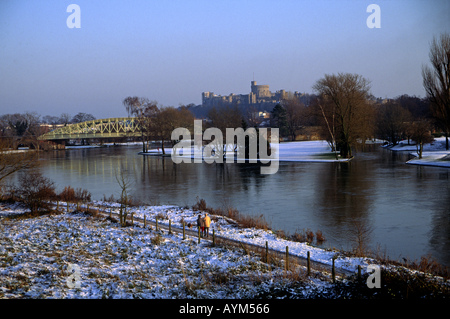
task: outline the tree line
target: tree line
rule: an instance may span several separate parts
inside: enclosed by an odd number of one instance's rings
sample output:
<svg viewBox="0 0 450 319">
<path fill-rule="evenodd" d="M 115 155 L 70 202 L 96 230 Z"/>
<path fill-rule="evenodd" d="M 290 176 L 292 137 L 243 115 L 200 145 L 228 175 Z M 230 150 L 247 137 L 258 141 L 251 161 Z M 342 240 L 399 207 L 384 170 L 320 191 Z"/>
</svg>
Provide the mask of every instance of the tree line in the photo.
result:
<svg viewBox="0 0 450 319">
<path fill-rule="evenodd" d="M 427 96 L 423 98 L 405 95 L 392 99 L 380 100 L 374 98 L 370 91 L 371 87 L 370 81 L 360 75 L 347 73 L 327 74 L 313 85 L 314 94 L 309 97 L 306 105 L 303 100 L 291 96 L 279 102 L 271 111 L 270 122 L 264 125 L 279 128 L 280 137 L 293 140 L 308 127 L 319 127 L 320 138 L 328 140 L 332 150 L 346 158 L 352 158 L 354 149 L 360 144 L 364 144 L 367 139 L 376 138 L 384 140 L 393 145 L 404 139 L 415 142 L 419 147 L 420 158 L 424 144 L 432 141 L 431 132 L 442 132 L 446 137 L 446 149 L 449 150 L 450 113 L 450 35 L 445 33 L 433 39 L 430 46 L 429 57 L 431 64 L 422 66 L 423 85 Z M 141 129 L 141 138 L 144 152 L 148 151 L 150 141 L 160 141 L 162 152 L 165 153 L 165 143 L 177 143 L 170 138 L 174 128 L 183 127 L 193 131 L 194 115 L 192 111 L 193 105 L 174 107 L 163 107 L 145 97 L 129 96 L 122 101 L 129 116 L 135 118 Z M 79 113 L 73 117 L 65 113 L 59 117 L 45 116 L 41 121 L 36 113 L 8 114 L 0 117 L 0 137 L 18 136 L 25 140 L 30 139 L 33 145 L 32 137 L 40 135 L 40 123 L 59 124 L 75 123 L 95 119 L 91 114 Z M 225 128 L 252 127 L 257 128 L 264 124 L 256 109 L 248 108 L 244 109 L 236 105 L 224 104 L 209 109 L 204 119 L 205 127 L 216 127 L 225 132 Z"/>
<path fill-rule="evenodd" d="M 343 73 L 327 75 L 317 81 L 313 87 L 316 94 L 308 106 L 298 100 L 290 99 L 283 101 L 272 109 L 273 125 L 280 127 L 280 135 L 293 139 L 307 126 L 316 125 L 321 128 L 321 137 L 329 141 L 333 149 L 340 152 L 341 156 L 348 158 L 352 157 L 352 150 L 358 142 L 363 143 L 369 138 L 379 138 L 387 141 L 393 145 L 404 139 L 413 140 L 418 146 L 418 156 L 422 157 L 423 145 L 433 140 L 431 132 L 442 132 L 446 138 L 446 149 L 449 150 L 450 114 L 450 35 L 445 33 L 434 38 L 430 46 L 429 55 L 431 66 L 423 65 L 422 70 L 423 85 L 426 92 L 426 98 L 413 97 L 406 95 L 380 102 L 370 94 L 370 82 L 360 75 L 356 74 Z"/>
<path fill-rule="evenodd" d="M 54 129 L 59 125 L 67 125 L 96 119 L 92 114 L 80 112 L 73 116 L 67 113 L 62 113 L 60 117 L 56 116 L 47 115 L 41 118 L 39 114 L 35 112 L 26 112 L 24 113 L 18 113 L 4 114 L 0 116 L 0 145 L 2 149 L 7 148 L 17 149 L 18 146 L 25 145 L 34 149 L 39 149 L 39 144 L 37 137 L 45 133 L 49 128 Z M 42 124 L 46 124 L 50 127 L 44 128 Z"/>
<path fill-rule="evenodd" d="M 269 126 L 279 128 L 280 136 L 292 140 L 306 128 L 313 126 L 319 127 L 320 137 L 327 140 L 334 151 L 344 158 L 352 158 L 354 149 L 360 144 L 364 145 L 367 140 L 376 138 L 384 140 L 393 145 L 404 139 L 415 142 L 418 147 L 418 155 L 422 158 L 423 144 L 433 141 L 432 132 L 444 133 L 446 140 L 446 149 L 449 150 L 450 114 L 450 35 L 445 33 L 431 42 L 429 55 L 431 66 L 423 65 L 422 70 L 423 84 L 427 96 L 423 98 L 414 96 L 402 95 L 396 98 L 382 100 L 374 98 L 370 91 L 370 81 L 360 75 L 347 73 L 327 74 L 313 85 L 314 92 L 307 105 L 301 100 L 292 96 L 281 101 L 272 110 Z M 141 125 L 143 140 L 158 139 L 163 142 L 169 140 L 171 132 L 178 127 L 192 129 L 193 115 L 190 111 L 191 106 L 160 108 L 156 103 L 145 98 L 129 97 L 123 101 L 129 114 L 137 117 Z M 223 104 L 208 110 L 206 118 L 206 126 L 219 128 L 224 132 L 226 128 L 238 128 L 259 127 L 263 121 L 256 110 L 240 108 L 237 104 Z M 144 143 L 143 150 L 147 150 Z"/>
</svg>

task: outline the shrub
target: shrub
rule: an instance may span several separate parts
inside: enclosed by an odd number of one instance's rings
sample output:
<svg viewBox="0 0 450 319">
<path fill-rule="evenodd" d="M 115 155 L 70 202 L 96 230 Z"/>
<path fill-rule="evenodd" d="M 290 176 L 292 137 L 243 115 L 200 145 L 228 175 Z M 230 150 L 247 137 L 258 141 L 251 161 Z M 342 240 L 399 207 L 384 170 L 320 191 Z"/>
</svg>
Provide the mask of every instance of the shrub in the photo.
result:
<svg viewBox="0 0 450 319">
<path fill-rule="evenodd" d="M 312 243 L 314 239 L 314 235 L 313 231 L 312 231 L 309 229 L 308 228 L 305 232 L 306 236 L 306 239 L 308 243 Z"/>
<path fill-rule="evenodd" d="M 242 227 L 253 227 L 266 230 L 270 229 L 268 224 L 263 215 L 256 217 L 241 215 L 239 211 L 227 204 L 225 204 L 223 209 L 221 208 L 217 208 L 215 209 L 207 206 L 205 200 L 197 198 L 197 202 L 192 207 L 193 210 L 206 212 L 211 215 L 225 216 L 235 221 Z"/>
<path fill-rule="evenodd" d="M 157 234 L 151 238 L 151 243 L 154 245 L 160 245 L 164 240 L 162 236 L 160 235 L 162 234 Z"/>
<path fill-rule="evenodd" d="M 204 199 L 199 199 L 197 196 L 197 203 L 195 203 L 192 207 L 193 210 L 204 211 L 208 210 L 207 209 L 206 202 Z"/>
<path fill-rule="evenodd" d="M 39 171 L 33 171 L 23 175 L 19 179 L 19 188 L 17 192 L 19 196 L 26 206 L 33 212 L 37 212 L 42 209 L 47 210 L 49 209 L 49 205 L 47 201 L 55 198 L 56 196 L 54 183 L 49 179 L 43 176 Z"/>
<path fill-rule="evenodd" d="M 304 232 L 299 233 L 301 232 L 296 231 L 291 237 L 290 235 L 290 239 L 295 242 L 306 242 L 306 237 L 304 233 Z"/>
<path fill-rule="evenodd" d="M 317 244 L 321 244 L 326 240 L 324 235 L 323 235 L 322 231 L 318 230 L 317 232 L 316 230 L 316 240 Z"/>
<path fill-rule="evenodd" d="M 74 189 L 70 186 L 66 186 L 63 191 L 59 194 L 59 199 L 68 202 L 86 201 L 90 201 L 91 199 L 91 193 L 88 191 L 84 189 L 78 188 L 76 190 Z"/>
</svg>

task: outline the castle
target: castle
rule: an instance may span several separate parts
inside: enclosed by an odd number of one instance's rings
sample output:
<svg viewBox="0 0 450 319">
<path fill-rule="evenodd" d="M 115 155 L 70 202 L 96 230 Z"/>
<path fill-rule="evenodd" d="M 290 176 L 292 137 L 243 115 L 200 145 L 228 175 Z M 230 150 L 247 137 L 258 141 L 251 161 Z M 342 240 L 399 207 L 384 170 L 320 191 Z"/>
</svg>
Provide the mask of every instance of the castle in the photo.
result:
<svg viewBox="0 0 450 319">
<path fill-rule="evenodd" d="M 269 85 L 257 85 L 256 81 L 251 81 L 251 92 L 248 94 L 231 94 L 227 96 L 217 95 L 212 92 L 202 92 L 202 107 L 215 107 L 223 105 L 234 104 L 240 107 L 248 107 L 252 106 L 258 110 L 266 110 L 270 111 L 276 104 L 292 95 L 284 90 L 277 91 L 274 93 L 270 92 Z M 301 93 L 295 92 L 294 97 L 300 97 Z"/>
</svg>

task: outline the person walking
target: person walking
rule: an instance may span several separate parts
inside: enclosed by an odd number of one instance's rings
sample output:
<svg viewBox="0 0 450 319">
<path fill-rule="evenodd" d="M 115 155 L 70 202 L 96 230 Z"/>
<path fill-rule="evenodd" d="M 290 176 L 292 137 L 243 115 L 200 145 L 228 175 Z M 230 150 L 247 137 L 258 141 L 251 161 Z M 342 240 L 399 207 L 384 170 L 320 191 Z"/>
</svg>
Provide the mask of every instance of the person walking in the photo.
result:
<svg viewBox="0 0 450 319">
<path fill-rule="evenodd" d="M 205 224 L 204 218 L 201 217 L 201 214 L 198 214 L 197 225 L 199 227 L 200 233 L 203 237 Z"/>
<path fill-rule="evenodd" d="M 209 237 L 209 230 L 211 222 L 211 220 L 207 213 L 205 213 L 204 221 L 205 233 L 206 237 Z"/>
</svg>

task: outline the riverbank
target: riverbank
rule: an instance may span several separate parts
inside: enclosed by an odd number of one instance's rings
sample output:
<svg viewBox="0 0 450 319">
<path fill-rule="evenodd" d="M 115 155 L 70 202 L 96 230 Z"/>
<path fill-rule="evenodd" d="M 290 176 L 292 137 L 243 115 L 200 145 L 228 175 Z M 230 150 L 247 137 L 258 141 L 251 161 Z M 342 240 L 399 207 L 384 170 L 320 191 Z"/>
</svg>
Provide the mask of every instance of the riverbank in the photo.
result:
<svg viewBox="0 0 450 319">
<path fill-rule="evenodd" d="M 307 141 L 285 142 L 279 143 L 278 148 L 278 161 L 303 162 L 347 162 L 352 160 L 350 159 L 342 158 L 337 154 L 331 151 L 329 143 L 323 140 Z M 445 137 L 440 137 L 435 139 L 432 143 L 425 144 L 422 159 L 418 159 L 417 149 L 416 145 L 409 143 L 405 140 L 399 142 L 396 146 L 384 145 L 383 147 L 392 151 L 401 152 L 407 152 L 414 158 L 406 162 L 408 164 L 433 166 L 446 167 L 450 167 L 450 151 L 445 150 Z M 161 148 L 157 148 L 151 149 L 146 152 L 139 152 L 140 155 L 155 156 L 163 156 L 170 157 L 172 153 L 173 149 L 169 147 L 165 147 L 165 154 L 162 154 Z M 101 147 L 99 145 L 91 145 L 87 146 L 78 146 L 66 147 L 72 149 Z M 118 145 L 138 145 L 140 142 L 117 144 Z M 376 143 L 381 145 L 382 141 L 377 140 Z M 105 144 L 102 146 L 111 146 L 114 144 Z"/>
<path fill-rule="evenodd" d="M 76 205 L 60 204 L 61 213 L 32 216 L 26 216 L 27 210 L 19 204 L 2 203 L 0 209 L 0 298 L 63 299 L 98 299 L 102 298 L 125 299 L 138 298 L 175 299 L 241 299 L 270 298 L 303 299 L 390 298 L 389 291 L 396 292 L 397 287 L 384 276 L 379 289 L 369 289 L 365 280 L 355 282 L 357 266 L 361 266 L 363 276 L 368 276 L 368 266 L 378 264 L 383 275 L 398 268 L 404 277 L 408 270 L 401 267 L 381 264 L 372 259 L 348 257 L 338 251 L 328 251 L 303 243 L 298 243 L 280 239 L 271 231 L 240 227 L 231 219 L 221 216 L 213 216 L 212 230 L 219 236 L 263 247 L 268 243 L 269 248 L 285 252 L 287 246 L 291 255 L 306 256 L 309 251 L 311 259 L 330 265 L 334 262 L 336 266 L 354 272 L 354 279 L 338 278 L 337 283 L 333 283 L 331 273 L 314 271 L 310 276 L 306 275 L 305 268 L 291 263 L 287 273 L 283 260 L 273 260 L 268 265 L 258 254 L 220 244 L 213 248 L 211 241 L 188 236 L 184 240 L 181 234 L 170 233 L 165 229 L 146 226 L 136 220 L 145 216 L 147 221 L 155 221 L 157 217 L 159 225 L 180 227 L 182 222 L 194 225 L 199 211 L 175 206 L 147 206 L 129 207 L 135 219 L 130 227 L 121 227 L 109 217 L 76 210 Z M 420 274 L 420 284 L 425 277 L 432 282 L 434 298 L 448 297 L 448 285 L 439 278 Z M 90 209 L 97 207 L 114 213 L 118 211 L 119 203 L 94 202 L 89 204 Z M 413 296 L 414 290 L 410 288 L 409 297 Z M 417 276 L 418 272 L 412 271 L 411 276 Z M 76 269 L 75 274 L 70 271 L 69 267 Z"/>
<path fill-rule="evenodd" d="M 323 140 L 318 140 L 316 141 L 307 141 L 283 142 L 278 144 L 278 149 L 274 150 L 278 153 L 278 161 L 307 162 L 349 162 L 351 159 L 340 157 L 339 153 L 332 152 L 329 143 Z M 165 149 L 165 154 L 162 153 L 160 148 L 152 149 L 147 152 L 141 152 L 138 154 L 153 156 L 160 155 L 171 156 L 173 149 L 169 147 Z M 190 154 L 194 154 L 193 150 Z M 193 155 L 191 158 L 195 158 Z"/>
<path fill-rule="evenodd" d="M 398 152 L 407 152 L 414 157 L 410 160 L 406 162 L 407 164 L 429 166 L 445 167 L 450 168 L 450 150 L 445 150 L 445 137 L 440 137 L 435 139 L 432 143 L 428 143 L 423 146 L 423 152 L 421 160 L 418 158 L 417 147 L 415 144 L 409 144 L 407 140 L 400 141 L 397 145 L 393 146 L 383 146 L 387 149 Z"/>
</svg>

